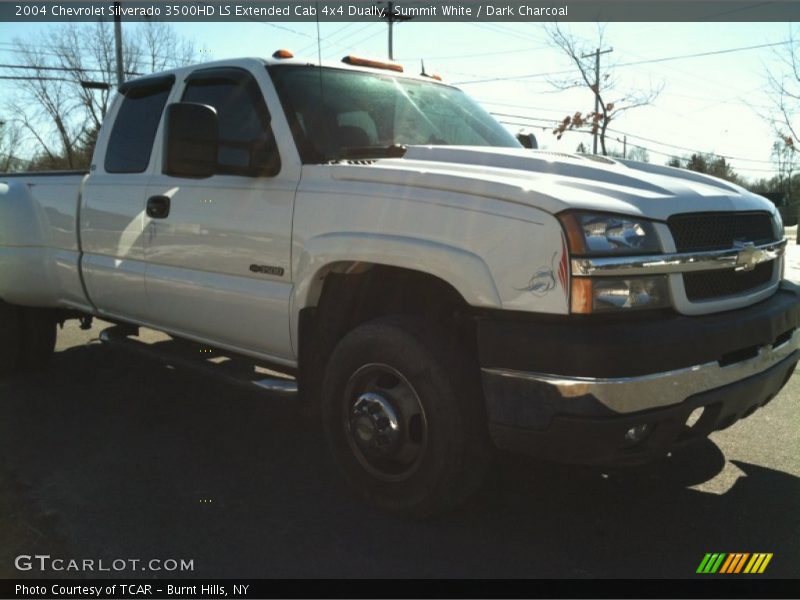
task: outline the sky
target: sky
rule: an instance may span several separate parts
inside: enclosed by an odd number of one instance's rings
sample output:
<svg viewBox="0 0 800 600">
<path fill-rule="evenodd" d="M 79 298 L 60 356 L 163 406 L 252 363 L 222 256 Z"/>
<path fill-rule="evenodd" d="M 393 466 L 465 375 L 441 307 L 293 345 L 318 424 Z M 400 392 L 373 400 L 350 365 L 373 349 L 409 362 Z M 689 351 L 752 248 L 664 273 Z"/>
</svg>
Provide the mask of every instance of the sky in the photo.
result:
<svg viewBox="0 0 800 600">
<path fill-rule="evenodd" d="M 776 136 L 768 120 L 775 110 L 767 83 L 767 70 L 777 68 L 776 52 L 787 52 L 787 45 L 763 46 L 787 41 L 793 23 L 564 23 L 561 28 L 590 50 L 598 46 L 598 28 L 603 27 L 603 48 L 614 49 L 601 57 L 601 73 L 611 73 L 616 83 L 615 90 L 605 92 L 608 100 L 615 101 L 631 90 L 662 89 L 653 104 L 626 112 L 610 127 L 616 131 L 608 134 L 608 147 L 622 152 L 625 133 L 629 150 L 638 145 L 648 149 L 651 162 L 664 164 L 673 155 L 684 156 L 696 151 L 717 153 L 729 157 L 735 171 L 751 179 L 773 176 L 775 169 L 770 155 Z M 581 110 L 584 114 L 593 110 L 593 95 L 586 89 L 558 91 L 553 80 L 575 79 L 578 73 L 562 51 L 553 47 L 543 23 L 426 23 L 410 21 L 394 25 L 394 57 L 411 73 L 419 73 L 422 59 L 427 72 L 440 74 L 446 82 L 457 84 L 515 131 L 523 125 L 536 134 L 542 148 L 573 152 L 581 142 L 591 148 L 591 135 L 568 131 L 559 142 L 552 133 L 553 126 L 565 116 Z M 177 32 L 195 41 L 202 61 L 244 56 L 270 56 L 277 48 L 287 48 L 314 61 L 318 55 L 317 23 L 174 23 Z M 387 24 L 376 19 L 367 18 L 349 23 L 319 23 L 319 42 L 323 60 L 337 61 L 349 53 L 378 58 L 387 57 Z M 0 63 L 12 61 L 11 44 L 16 36 L 33 39 L 53 24 L 0 24 Z M 123 35 L 136 35 L 138 24 L 123 24 Z M 0 91 L 0 116 L 8 96 L 7 89 Z M 672 58 L 704 53 L 717 53 L 698 57 Z"/>
</svg>

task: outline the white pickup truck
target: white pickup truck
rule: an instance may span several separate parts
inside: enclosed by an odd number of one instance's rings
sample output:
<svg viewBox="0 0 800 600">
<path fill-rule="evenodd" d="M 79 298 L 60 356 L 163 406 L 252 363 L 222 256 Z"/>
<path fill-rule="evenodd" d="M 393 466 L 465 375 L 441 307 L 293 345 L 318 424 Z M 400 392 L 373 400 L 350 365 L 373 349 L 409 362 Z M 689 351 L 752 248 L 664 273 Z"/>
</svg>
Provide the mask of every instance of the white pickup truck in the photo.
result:
<svg viewBox="0 0 800 600">
<path fill-rule="evenodd" d="M 126 82 L 110 108 L 88 174 L 0 174 L 0 368 L 6 375 L 42 366 L 53 352 L 57 322 L 95 316 L 116 324 L 102 338 L 133 346 L 140 325 L 279 372 L 269 378 L 250 364 L 248 383 L 285 394 L 297 390 L 301 401 L 319 409 L 332 451 L 347 480 L 365 499 L 389 511 L 415 516 L 431 515 L 460 503 L 479 486 L 495 447 L 563 461 L 611 464 L 640 463 L 731 424 L 772 400 L 791 376 L 799 357 L 800 290 L 782 278 L 785 242 L 779 214 L 770 202 L 731 183 L 687 171 L 649 164 L 527 149 L 462 91 L 427 76 L 406 76 L 398 65 L 347 57 L 339 64 L 313 64 L 280 50 L 271 58 L 230 60 L 180 69 Z"/>
</svg>

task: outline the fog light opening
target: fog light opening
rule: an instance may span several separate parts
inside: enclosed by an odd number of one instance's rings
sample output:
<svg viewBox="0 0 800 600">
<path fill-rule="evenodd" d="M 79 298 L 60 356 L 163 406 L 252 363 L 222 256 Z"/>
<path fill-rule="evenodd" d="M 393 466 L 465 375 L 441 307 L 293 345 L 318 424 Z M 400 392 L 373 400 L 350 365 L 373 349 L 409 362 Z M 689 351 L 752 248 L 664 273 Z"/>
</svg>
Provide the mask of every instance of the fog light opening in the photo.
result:
<svg viewBox="0 0 800 600">
<path fill-rule="evenodd" d="M 650 424 L 642 424 L 631 427 L 625 434 L 623 441 L 623 448 L 630 448 L 639 444 L 645 440 L 652 431 L 654 426 Z"/>
<path fill-rule="evenodd" d="M 705 407 L 699 407 L 692 412 L 689 416 L 686 422 L 686 426 L 690 428 L 694 427 L 700 419 L 704 413 Z"/>
</svg>

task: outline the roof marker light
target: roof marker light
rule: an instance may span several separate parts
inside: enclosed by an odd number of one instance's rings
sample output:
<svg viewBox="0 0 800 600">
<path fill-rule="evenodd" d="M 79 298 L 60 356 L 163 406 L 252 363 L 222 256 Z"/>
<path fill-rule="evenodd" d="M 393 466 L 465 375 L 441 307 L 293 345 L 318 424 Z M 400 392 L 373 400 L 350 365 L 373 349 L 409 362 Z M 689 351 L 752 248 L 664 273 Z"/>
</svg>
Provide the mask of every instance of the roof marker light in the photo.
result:
<svg viewBox="0 0 800 600">
<path fill-rule="evenodd" d="M 279 49 L 272 54 L 273 58 L 280 59 L 289 59 L 294 57 L 294 55 L 291 51 L 284 49 Z"/>
<path fill-rule="evenodd" d="M 401 64 L 387 61 L 380 61 L 358 57 L 351 55 L 347 55 L 342 60 L 343 63 L 355 66 L 362 66 L 380 69 L 390 70 L 403 73 L 404 68 Z"/>
</svg>

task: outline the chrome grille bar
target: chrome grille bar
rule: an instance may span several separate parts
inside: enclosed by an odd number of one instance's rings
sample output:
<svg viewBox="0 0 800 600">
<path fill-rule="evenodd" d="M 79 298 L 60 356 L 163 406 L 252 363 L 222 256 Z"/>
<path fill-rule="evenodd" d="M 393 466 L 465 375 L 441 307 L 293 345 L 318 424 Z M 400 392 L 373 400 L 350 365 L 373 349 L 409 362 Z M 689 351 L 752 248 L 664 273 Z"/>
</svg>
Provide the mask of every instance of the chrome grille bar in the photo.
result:
<svg viewBox="0 0 800 600">
<path fill-rule="evenodd" d="M 740 248 L 733 248 L 725 250 L 640 256 L 594 258 L 572 258 L 571 269 L 574 276 L 588 277 L 595 276 L 629 276 L 670 274 L 725 269 L 752 270 L 759 264 L 777 259 L 784 254 L 788 238 L 782 240 L 757 246 L 750 244 Z"/>
</svg>

